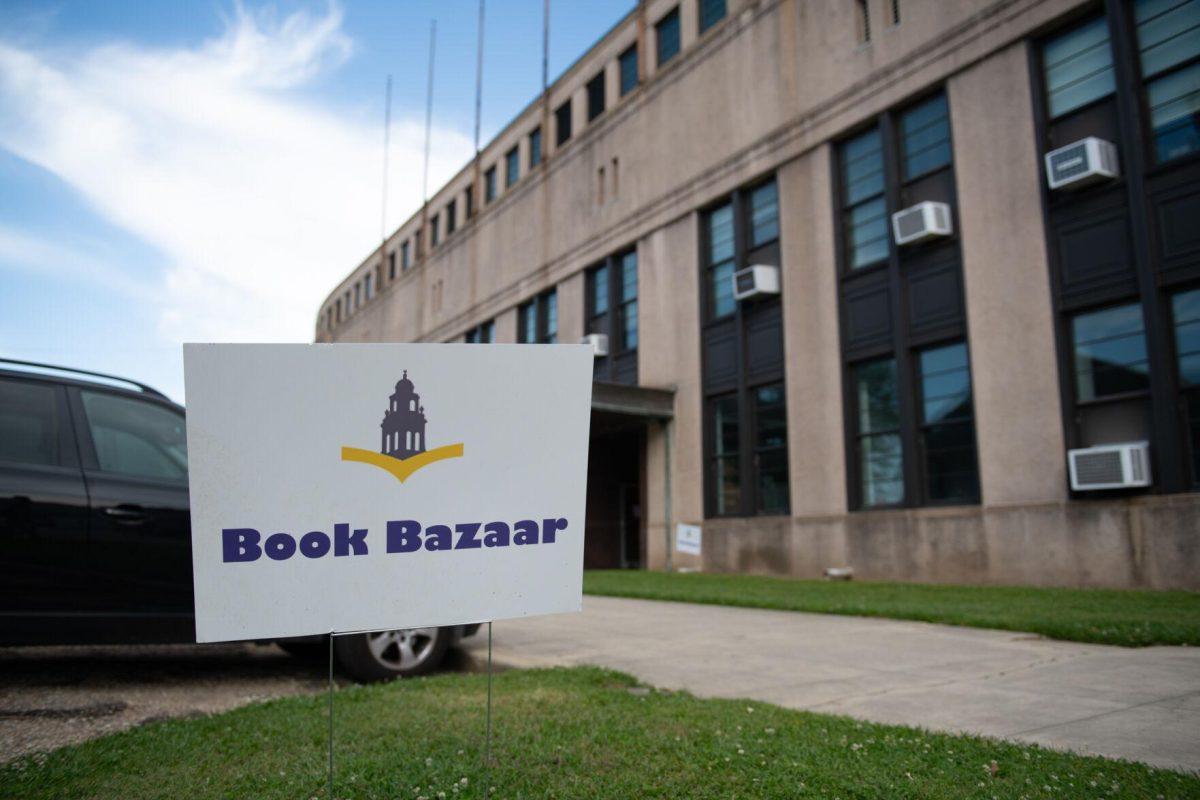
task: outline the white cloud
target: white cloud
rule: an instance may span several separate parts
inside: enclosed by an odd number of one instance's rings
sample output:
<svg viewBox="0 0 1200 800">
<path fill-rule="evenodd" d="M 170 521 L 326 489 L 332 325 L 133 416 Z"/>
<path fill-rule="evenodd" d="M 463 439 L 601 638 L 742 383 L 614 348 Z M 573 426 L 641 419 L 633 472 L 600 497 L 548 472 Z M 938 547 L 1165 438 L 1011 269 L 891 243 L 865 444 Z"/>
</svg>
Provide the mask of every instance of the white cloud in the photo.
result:
<svg viewBox="0 0 1200 800">
<path fill-rule="evenodd" d="M 319 16 L 298 11 L 280 19 L 271 11 L 249 12 L 237 5 L 221 37 L 189 49 L 152 49 L 122 43 L 71 52 L 0 41 L 0 146 L 54 173 L 78 190 L 104 216 L 162 252 L 170 265 L 148 293 L 161 304 L 160 333 L 165 342 L 219 340 L 308 341 L 322 297 L 378 242 L 382 132 L 378 120 L 342 117 L 293 91 L 318 74 L 344 63 L 353 49 L 335 5 Z M 391 226 L 419 206 L 424 128 L 420 116 L 401 115 L 391 131 Z M 469 137 L 455 131 L 434 129 L 430 185 L 438 185 L 461 167 L 473 151 Z M 10 230 L 0 232 L 0 243 L 29 263 L 37 261 L 37 248 Z M 46 250 L 47 269 L 55 253 Z"/>
</svg>

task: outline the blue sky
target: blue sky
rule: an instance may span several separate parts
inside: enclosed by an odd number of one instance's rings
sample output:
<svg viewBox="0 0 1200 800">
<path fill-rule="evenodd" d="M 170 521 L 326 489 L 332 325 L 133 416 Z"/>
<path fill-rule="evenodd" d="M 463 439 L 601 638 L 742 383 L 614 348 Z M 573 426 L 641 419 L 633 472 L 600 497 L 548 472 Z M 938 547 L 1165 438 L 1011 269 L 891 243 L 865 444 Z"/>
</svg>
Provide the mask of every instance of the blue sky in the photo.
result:
<svg viewBox="0 0 1200 800">
<path fill-rule="evenodd" d="M 0 355 L 113 372 L 153 384 L 182 401 L 181 343 L 185 341 L 310 341 L 318 305 L 330 287 L 379 242 L 384 82 L 393 75 L 389 229 L 419 207 L 429 21 L 438 20 L 430 190 L 464 166 L 473 150 L 477 0 L 359 0 L 336 3 L 293 0 L 136 3 L 119 0 L 6 0 L 0 6 Z M 542 0 L 488 0 L 486 20 L 482 127 L 484 143 L 541 91 Z M 550 71 L 552 80 L 630 9 L 634 0 L 556 0 L 551 9 Z"/>
</svg>

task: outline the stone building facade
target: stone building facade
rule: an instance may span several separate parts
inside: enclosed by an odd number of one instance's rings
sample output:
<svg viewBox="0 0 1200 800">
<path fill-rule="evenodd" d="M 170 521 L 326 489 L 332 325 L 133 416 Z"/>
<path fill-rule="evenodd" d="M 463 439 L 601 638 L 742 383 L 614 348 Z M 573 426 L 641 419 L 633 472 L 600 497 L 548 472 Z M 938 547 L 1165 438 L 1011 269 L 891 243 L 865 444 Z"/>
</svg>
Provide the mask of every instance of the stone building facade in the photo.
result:
<svg viewBox="0 0 1200 800">
<path fill-rule="evenodd" d="M 830 566 L 849 566 L 863 579 L 1200 589 L 1200 237 L 1200 3 L 1167 0 L 643 0 L 334 288 L 317 313 L 316 341 L 575 342 L 592 333 L 607 340 L 596 360 L 586 559 L 593 566 L 689 567 L 814 577 Z M 1068 450 L 1124 442 L 1148 442 L 1150 486 L 1098 491 L 1072 489 Z M 1083 186 L 1051 190 L 1045 154 L 1090 137 L 1112 146 L 1118 173 Z M 902 243 L 892 216 L 923 203 L 945 204 L 950 231 L 922 242 Z M 738 299 L 735 275 L 755 266 L 775 268 L 779 290 Z M 703 526 L 702 556 L 676 552 L 670 534 L 678 522 Z"/>
</svg>

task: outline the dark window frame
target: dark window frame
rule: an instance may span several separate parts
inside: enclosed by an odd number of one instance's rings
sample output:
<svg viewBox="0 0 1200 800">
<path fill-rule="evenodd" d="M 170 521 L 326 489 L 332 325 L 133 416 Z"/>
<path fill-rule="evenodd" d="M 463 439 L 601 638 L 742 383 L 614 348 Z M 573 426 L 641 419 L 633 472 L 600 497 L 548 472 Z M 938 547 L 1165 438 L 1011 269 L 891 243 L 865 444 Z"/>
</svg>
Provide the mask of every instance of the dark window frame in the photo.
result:
<svg viewBox="0 0 1200 800">
<path fill-rule="evenodd" d="M 654 24 L 656 63 L 656 69 L 661 69 L 678 57 L 682 50 L 682 32 L 680 10 L 679 5 L 675 7 L 661 16 Z M 663 33 L 668 25 L 674 25 L 674 48 L 664 57 L 665 50 Z"/>
<path fill-rule="evenodd" d="M 515 145 L 506 152 L 504 160 L 505 164 L 505 189 L 507 190 L 513 187 L 520 179 L 520 170 L 519 145 Z"/>
<path fill-rule="evenodd" d="M 587 122 L 591 123 L 604 114 L 606 107 L 606 68 L 601 68 L 586 84 L 587 108 Z"/>
<path fill-rule="evenodd" d="M 705 343 L 712 333 L 728 326 L 733 328 L 737 353 L 735 386 L 713 389 L 702 383 L 703 426 L 704 502 L 705 518 L 746 518 L 762 516 L 785 516 L 791 513 L 791 487 L 790 452 L 793 438 L 787 427 L 786 357 L 775 370 L 750 375 L 747 360 L 747 320 L 751 310 L 745 303 L 735 301 L 733 312 L 716 316 L 712 314 L 710 279 L 714 269 L 726 261 L 711 263 L 708 217 L 729 204 L 733 223 L 733 273 L 767 254 L 778 262 L 783 280 L 780 224 L 784 215 L 777 201 L 776 236 L 750 247 L 751 195 L 773 181 L 778 193 L 778 175 L 771 172 L 698 210 L 699 275 L 703 286 L 699 295 L 702 375 L 707 373 L 709 357 Z M 787 507 L 782 510 L 763 510 L 760 491 L 760 457 L 756 457 L 759 424 L 755 412 L 755 392 L 777 386 L 781 389 L 785 423 L 784 462 L 788 478 Z M 719 489 L 715 465 L 720 458 L 730 458 L 717 453 L 715 438 L 716 406 L 734 396 L 737 410 L 739 445 L 738 456 L 739 508 L 724 513 L 718 510 L 717 496 Z M 765 306 L 782 305 L 780 297 L 759 301 Z"/>
<path fill-rule="evenodd" d="M 640 290 L 640 263 L 636 245 L 631 245 L 615 252 L 585 271 L 584 317 L 586 333 L 602 333 L 608 337 L 609 354 L 595 359 L 594 378 L 612 382 L 637 383 L 637 356 L 640 339 L 640 321 L 637 316 Z M 623 270 L 626 257 L 634 256 L 635 285 L 633 296 L 625 297 L 623 289 Z M 632 347 L 626 346 L 623 323 L 633 306 L 637 340 Z M 596 312 L 597 278 L 603 271 L 606 305 L 604 311 Z M 631 375 L 633 380 L 621 380 L 621 375 Z"/>
<path fill-rule="evenodd" d="M 543 154 L 542 127 L 539 125 L 532 129 L 529 135 L 530 154 L 529 157 L 529 167 L 531 171 L 543 162 Z"/>
<path fill-rule="evenodd" d="M 485 321 L 469 329 L 464 336 L 465 343 L 482 344 L 490 344 L 495 343 L 495 318 Z"/>
<path fill-rule="evenodd" d="M 1039 149 L 1042 154 L 1066 142 L 1055 140 L 1056 131 L 1069 130 L 1076 121 L 1104 112 L 1099 106 L 1107 104 L 1122 175 L 1115 181 L 1069 195 L 1049 192 L 1043 165 L 1039 159 L 1040 190 L 1049 261 L 1064 438 L 1067 448 L 1087 445 L 1082 414 L 1095 406 L 1095 401 L 1080 400 L 1075 383 L 1072 320 L 1077 314 L 1126 303 L 1140 303 L 1149 362 L 1149 397 L 1132 393 L 1126 400 L 1143 400 L 1154 482 L 1148 491 L 1156 495 L 1189 491 L 1194 487 L 1183 441 L 1191 434 L 1180 409 L 1182 397 L 1177 365 L 1171 361 L 1174 343 L 1170 309 L 1171 297 L 1200 278 L 1200 265 L 1178 266 L 1165 270 L 1158 246 L 1152 196 L 1174 181 L 1200 178 L 1200 151 L 1159 163 L 1155 160 L 1153 133 L 1150 126 L 1147 86 L 1151 81 L 1143 78 L 1133 5 L 1122 0 L 1106 0 L 1034 39 L 1028 50 L 1033 113 Z M 1062 257 L 1053 243 L 1056 221 L 1071 213 L 1072 201 L 1082 201 L 1108 191 L 1128 224 L 1130 274 L 1097 286 L 1084 295 L 1069 292 Z M 1111 47 L 1115 91 L 1080 107 L 1051 118 L 1045 78 L 1044 46 L 1048 41 L 1103 18 Z M 1187 68 L 1197 60 L 1193 57 L 1156 74 L 1156 78 Z M 1070 493 L 1076 499 L 1103 497 L 1109 493 Z M 1119 402 L 1121 398 L 1107 398 L 1098 403 Z"/>
<path fill-rule="evenodd" d="M 953 235 L 945 242 L 908 249 L 895 246 L 891 222 L 892 214 L 912 204 L 904 201 L 918 187 L 940 181 L 947 183 L 952 214 L 957 219 L 957 192 L 954 157 L 955 144 L 951 110 L 947 107 L 949 163 L 907 179 L 902 174 L 903 151 L 900 122 L 904 114 L 941 93 L 949 94 L 940 84 L 884 111 L 842 136 L 836 143 L 832 166 L 833 207 L 843 214 L 845 210 L 841 145 L 877 127 L 882 151 L 883 195 L 889 249 L 886 258 L 859 268 L 852 268 L 844 215 L 839 217 L 835 248 L 839 288 L 839 305 L 845 438 L 847 499 L 850 511 L 980 504 L 980 499 L 947 502 L 928 502 L 925 481 L 926 466 L 920 437 L 919 374 L 918 353 L 937 344 L 961 341 L 966 345 L 970 364 L 970 343 L 962 294 L 961 227 L 955 223 Z M 861 465 L 858 461 L 858 417 L 855 370 L 865 363 L 888 357 L 895 359 L 901 440 L 903 500 L 895 505 L 865 505 Z M 920 329 L 908 308 L 907 264 L 930 266 L 928 251 L 922 256 L 922 248 L 942 248 L 932 264 L 942 264 L 957 274 L 959 307 L 964 310 L 958 320 L 946 322 L 931 330 Z M 875 291 L 886 292 L 891 330 L 886 337 L 868 347 L 850 347 L 846 326 L 847 304 L 857 287 L 870 287 Z M 976 480 L 979 484 L 978 447 L 975 456 Z M 972 413 L 972 440 L 977 439 Z M 975 377 L 971 373 L 972 391 Z"/>
<path fill-rule="evenodd" d="M 552 287 L 526 300 L 518 308 L 518 344 L 541 344 L 556 343 L 558 335 L 557 287 Z M 534 315 L 533 336 L 532 342 L 528 337 L 529 328 L 528 321 L 530 313 Z M 550 315 L 552 309 L 555 315 L 553 330 L 550 325 Z"/>
<path fill-rule="evenodd" d="M 484 177 L 484 199 L 485 205 L 492 203 L 498 198 L 498 189 L 497 166 L 492 164 L 485 172 Z"/>
<path fill-rule="evenodd" d="M 623 97 L 637 88 L 640 82 L 640 68 L 638 56 L 638 43 L 635 41 L 618 56 L 619 96 Z M 629 64 L 632 64 L 632 81 L 628 82 L 629 74 Z"/>
<path fill-rule="evenodd" d="M 728 10 L 726 0 L 697 0 L 698 34 L 703 35 L 728 16 Z M 713 11 L 719 3 L 719 13 L 713 15 Z"/>
<path fill-rule="evenodd" d="M 568 97 L 565 101 L 556 108 L 554 112 L 555 130 L 555 144 L 556 148 L 564 146 L 572 137 L 572 98 Z"/>
<path fill-rule="evenodd" d="M 457 199 L 450 199 L 447 203 L 444 211 L 446 219 L 446 236 L 448 237 L 454 233 L 457 227 Z"/>
<path fill-rule="evenodd" d="M 975 409 L 975 376 L 969 344 L 965 336 L 933 342 L 924 342 L 913 349 L 912 368 L 916 371 L 912 381 L 916 391 L 915 407 L 920 410 L 917 416 L 919 457 L 918 461 L 920 501 L 923 507 L 974 505 L 982 503 L 982 497 Z M 965 354 L 965 367 L 967 372 L 970 413 L 969 417 L 932 423 L 924 419 L 925 387 L 921 370 L 920 357 L 922 353 L 962 344 Z M 925 441 L 927 432 L 933 428 L 969 424 L 971 456 L 974 464 L 974 492 L 964 497 L 937 499 L 930 497 L 929 448 Z"/>
</svg>

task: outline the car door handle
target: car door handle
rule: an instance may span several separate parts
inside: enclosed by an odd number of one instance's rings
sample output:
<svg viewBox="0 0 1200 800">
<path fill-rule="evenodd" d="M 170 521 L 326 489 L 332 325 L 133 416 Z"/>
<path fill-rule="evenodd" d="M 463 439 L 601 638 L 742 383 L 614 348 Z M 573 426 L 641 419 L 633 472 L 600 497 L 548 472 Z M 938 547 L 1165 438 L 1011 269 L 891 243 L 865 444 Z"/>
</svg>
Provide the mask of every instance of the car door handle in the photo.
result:
<svg viewBox="0 0 1200 800">
<path fill-rule="evenodd" d="M 124 505 L 122 506 L 106 507 L 103 512 L 114 521 L 120 524 L 137 525 L 144 523 L 147 518 L 146 512 L 141 508 L 137 506 Z"/>
</svg>

